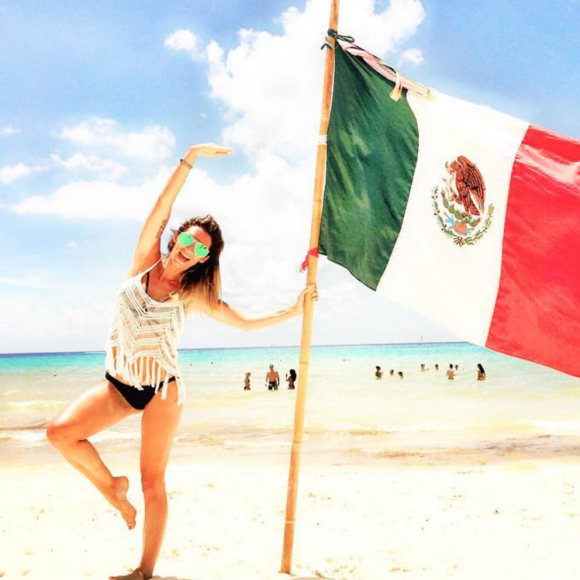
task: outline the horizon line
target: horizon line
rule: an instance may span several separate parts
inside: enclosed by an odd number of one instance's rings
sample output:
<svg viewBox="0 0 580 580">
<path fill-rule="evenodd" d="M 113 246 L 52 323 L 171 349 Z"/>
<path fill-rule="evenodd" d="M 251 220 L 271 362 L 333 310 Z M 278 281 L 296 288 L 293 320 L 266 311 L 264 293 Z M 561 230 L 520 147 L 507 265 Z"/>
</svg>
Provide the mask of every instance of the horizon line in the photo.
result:
<svg viewBox="0 0 580 580">
<path fill-rule="evenodd" d="M 377 346 L 420 346 L 435 345 L 472 344 L 465 341 L 434 341 L 430 342 L 420 342 L 366 343 L 332 344 L 311 345 L 311 348 L 344 347 Z M 105 350 L 90 350 L 88 351 L 51 351 L 29 352 L 16 352 L 0 353 L 0 357 L 21 356 L 34 356 L 77 354 L 105 354 Z M 300 348 L 299 344 L 297 345 L 286 345 L 235 347 L 212 347 L 186 348 L 178 349 L 178 352 L 214 350 L 239 350 L 264 349 Z"/>
</svg>

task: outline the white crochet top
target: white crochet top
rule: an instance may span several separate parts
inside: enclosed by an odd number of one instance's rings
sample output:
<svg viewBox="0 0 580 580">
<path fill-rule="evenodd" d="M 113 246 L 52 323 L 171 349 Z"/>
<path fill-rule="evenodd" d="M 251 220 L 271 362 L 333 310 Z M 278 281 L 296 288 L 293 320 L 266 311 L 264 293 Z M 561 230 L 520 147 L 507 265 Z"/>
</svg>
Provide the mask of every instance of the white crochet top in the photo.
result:
<svg viewBox="0 0 580 580">
<path fill-rule="evenodd" d="M 127 280 L 121 285 L 116 300 L 108 338 L 106 344 L 106 357 L 105 366 L 108 373 L 139 390 L 143 390 L 143 385 L 152 385 L 156 391 L 163 386 L 162 399 L 166 399 L 168 380 L 175 375 L 178 392 L 178 404 L 185 402 L 185 389 L 177 363 L 178 355 L 177 347 L 184 328 L 185 312 L 183 301 L 176 299 L 170 299 L 164 302 L 157 302 L 148 295 L 143 287 L 142 278 L 157 266 L 160 260 L 148 269 Z M 162 380 L 163 370 L 166 374 Z"/>
</svg>

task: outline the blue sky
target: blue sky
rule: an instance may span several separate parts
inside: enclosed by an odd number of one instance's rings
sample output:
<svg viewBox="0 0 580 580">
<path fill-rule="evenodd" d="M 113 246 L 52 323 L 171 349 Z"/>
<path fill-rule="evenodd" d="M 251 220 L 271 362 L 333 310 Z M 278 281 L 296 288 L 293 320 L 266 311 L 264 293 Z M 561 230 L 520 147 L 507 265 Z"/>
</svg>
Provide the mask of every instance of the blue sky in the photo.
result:
<svg viewBox="0 0 580 580">
<path fill-rule="evenodd" d="M 140 224 L 169 172 L 191 143 L 213 141 L 231 145 L 236 153 L 229 159 L 201 161 L 176 206 L 174 223 L 194 213 L 213 212 L 224 228 L 227 245 L 223 263 L 226 300 L 253 313 L 287 306 L 305 281 L 296 271 L 307 248 L 323 53 L 318 50 L 327 26 L 328 0 L 296 1 L 142 1 L 0 3 L 0 244 L 0 311 L 4 320 L 0 352 L 16 352 L 101 349 L 105 339 L 109 311 L 118 285 L 128 268 Z M 580 1 L 498 2 L 342 0 L 341 30 L 415 79 L 454 96 L 481 103 L 573 137 L 580 138 L 580 76 L 578 72 Z M 322 298 L 317 308 L 313 340 L 319 344 L 449 340 L 454 337 L 419 316 L 378 297 L 353 282 L 339 268 L 322 261 L 319 282 Z M 183 347 L 298 344 L 300 331 L 298 322 L 248 335 L 199 318 L 191 320 L 184 338 Z"/>
</svg>

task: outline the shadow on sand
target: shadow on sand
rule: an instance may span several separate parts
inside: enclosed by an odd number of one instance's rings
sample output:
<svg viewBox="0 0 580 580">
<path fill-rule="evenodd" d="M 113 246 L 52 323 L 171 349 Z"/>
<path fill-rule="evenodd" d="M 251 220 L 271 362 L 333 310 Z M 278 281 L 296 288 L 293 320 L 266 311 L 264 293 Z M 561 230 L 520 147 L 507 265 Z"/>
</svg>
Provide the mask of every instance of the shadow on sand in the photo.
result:
<svg viewBox="0 0 580 580">
<path fill-rule="evenodd" d="M 336 580 L 318 573 L 315 577 L 298 577 L 291 574 L 288 576 L 289 580 Z M 154 576 L 150 580 L 194 580 L 190 578 L 179 578 L 175 576 L 168 577 Z"/>
<path fill-rule="evenodd" d="M 179 578 L 175 576 L 167 577 L 163 577 L 155 575 L 155 576 L 152 577 L 151 580 L 194 580 L 190 578 Z"/>
<path fill-rule="evenodd" d="M 335 579 L 328 577 L 325 576 L 320 574 L 314 577 L 292 577 L 291 575 L 292 580 L 335 580 Z"/>
</svg>

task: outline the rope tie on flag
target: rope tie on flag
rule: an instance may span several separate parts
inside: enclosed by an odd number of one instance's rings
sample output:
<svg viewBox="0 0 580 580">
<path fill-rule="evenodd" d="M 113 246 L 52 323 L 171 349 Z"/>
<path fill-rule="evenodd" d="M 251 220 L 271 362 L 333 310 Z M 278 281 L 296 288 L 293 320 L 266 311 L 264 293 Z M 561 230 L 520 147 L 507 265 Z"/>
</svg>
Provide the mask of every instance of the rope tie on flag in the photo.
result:
<svg viewBox="0 0 580 580">
<path fill-rule="evenodd" d="M 311 256 L 317 258 L 319 257 L 319 252 L 317 247 L 315 248 L 311 248 L 308 252 L 300 268 L 300 273 L 304 272 L 307 268 L 308 264 L 308 257 Z"/>
<path fill-rule="evenodd" d="M 395 86 L 389 94 L 390 98 L 394 101 L 400 100 L 402 93 L 403 88 L 402 79 L 402 75 L 397 71 L 393 69 L 396 74 Z"/>
<path fill-rule="evenodd" d="M 336 30 L 332 29 L 328 29 L 324 44 L 321 46 L 321 50 L 325 48 L 333 49 L 333 46 L 328 42 L 328 37 L 334 38 L 336 40 L 341 40 L 350 43 L 354 43 L 354 38 L 350 36 L 346 35 L 340 35 Z"/>
</svg>

